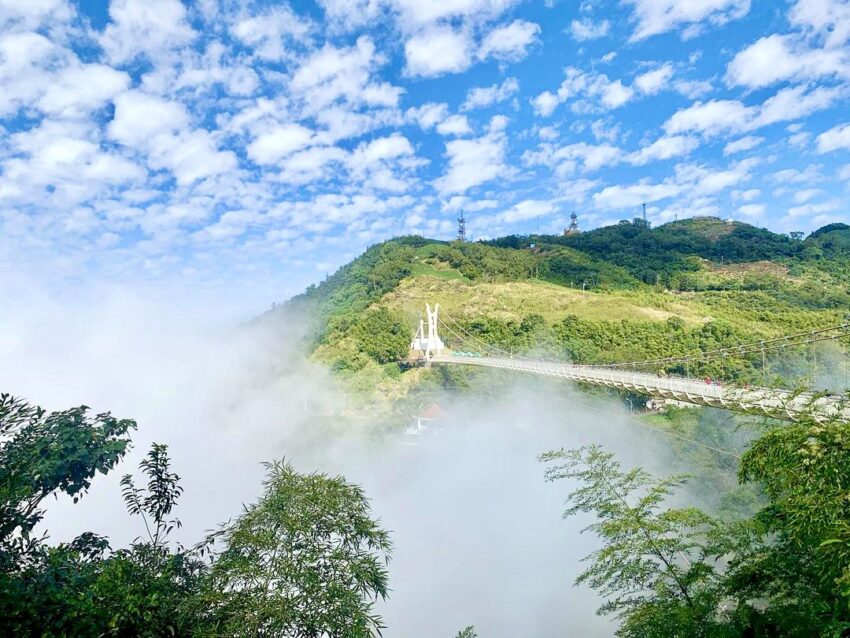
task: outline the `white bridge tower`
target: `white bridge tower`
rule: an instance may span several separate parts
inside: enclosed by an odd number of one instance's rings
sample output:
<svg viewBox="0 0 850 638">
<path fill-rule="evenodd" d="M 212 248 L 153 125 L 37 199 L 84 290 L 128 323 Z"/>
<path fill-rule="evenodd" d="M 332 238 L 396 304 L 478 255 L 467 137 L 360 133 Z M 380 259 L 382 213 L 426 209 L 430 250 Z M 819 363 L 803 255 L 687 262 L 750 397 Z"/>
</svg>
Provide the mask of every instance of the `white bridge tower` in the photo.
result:
<svg viewBox="0 0 850 638">
<path fill-rule="evenodd" d="M 426 304 L 426 316 L 428 324 L 427 334 L 425 330 L 425 320 L 420 319 L 419 327 L 410 347 L 413 350 L 422 352 L 426 361 L 430 361 L 433 354 L 441 355 L 444 348 L 444 345 L 438 333 L 438 320 L 439 304 L 436 304 L 432 312 L 430 304 Z"/>
</svg>

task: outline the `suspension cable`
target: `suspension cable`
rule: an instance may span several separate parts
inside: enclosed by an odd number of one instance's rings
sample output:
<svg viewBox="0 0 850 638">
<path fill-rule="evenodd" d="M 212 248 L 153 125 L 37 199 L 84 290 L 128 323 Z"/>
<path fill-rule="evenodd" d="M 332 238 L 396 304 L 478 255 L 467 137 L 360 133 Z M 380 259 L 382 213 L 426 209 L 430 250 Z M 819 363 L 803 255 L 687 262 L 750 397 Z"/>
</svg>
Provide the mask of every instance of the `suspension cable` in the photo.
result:
<svg viewBox="0 0 850 638">
<path fill-rule="evenodd" d="M 841 324 L 841 325 L 798 334 L 790 335 L 786 337 L 778 338 L 722 348 L 679 357 L 670 357 L 655 359 L 607 364 L 600 366 L 608 368 L 629 367 L 637 367 L 661 364 L 706 360 L 714 357 L 733 354 L 744 355 L 793 347 L 822 341 L 838 339 L 850 335 L 850 324 Z M 810 339 L 798 340 L 801 336 L 814 336 Z M 839 332 L 842 334 L 824 334 L 830 332 Z"/>
<path fill-rule="evenodd" d="M 838 325 L 762 340 L 687 355 L 618 363 L 589 365 L 584 366 L 590 368 L 635 368 L 704 361 L 731 355 L 741 356 L 772 351 L 850 336 L 850 324 L 844 323 Z M 457 321 L 444 311 L 441 315 L 441 325 L 460 340 L 461 344 L 469 345 L 468 341 L 487 353 L 521 359 L 525 357 L 515 357 L 512 353 L 488 343 L 483 339 L 470 333 Z M 457 330 L 453 329 L 443 318 L 447 319 Z M 535 361 L 543 361 L 540 359 L 531 359 Z M 811 337 L 806 339 L 801 337 Z"/>
</svg>

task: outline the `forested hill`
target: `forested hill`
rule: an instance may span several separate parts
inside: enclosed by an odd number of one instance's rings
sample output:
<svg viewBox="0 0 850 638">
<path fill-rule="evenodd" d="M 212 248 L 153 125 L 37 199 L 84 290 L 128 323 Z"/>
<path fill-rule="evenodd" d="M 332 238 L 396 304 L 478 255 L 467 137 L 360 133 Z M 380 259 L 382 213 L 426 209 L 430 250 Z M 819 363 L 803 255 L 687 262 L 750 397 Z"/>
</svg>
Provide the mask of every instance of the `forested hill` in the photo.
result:
<svg viewBox="0 0 850 638">
<path fill-rule="evenodd" d="M 288 301 L 288 306 L 307 307 L 325 317 L 362 310 L 393 289 L 406 277 L 419 275 L 456 276 L 475 281 L 518 281 L 534 279 L 566 286 L 605 290 L 658 287 L 679 291 L 757 287 L 757 274 L 734 281 L 710 275 L 726 264 L 748 264 L 767 261 L 786 268 L 791 276 L 812 268 L 826 274 L 825 284 L 850 283 L 850 274 L 843 271 L 850 263 L 850 226 L 838 223 L 823 227 L 802 241 L 739 222 L 729 222 L 711 217 L 699 217 L 673 222 L 652 229 L 640 218 L 570 236 L 544 235 L 510 236 L 483 242 L 461 244 L 412 236 L 397 238 L 374 246 L 321 283 Z"/>
<path fill-rule="evenodd" d="M 374 246 L 318 285 L 312 286 L 277 310 L 306 309 L 315 322 L 313 356 L 344 373 L 371 370 L 366 387 L 397 376 L 388 365 L 405 354 L 411 331 L 427 301 L 436 302 L 485 340 L 522 351 L 533 349 L 576 361 L 595 362 L 686 352 L 843 320 L 850 303 L 850 225 L 831 224 L 804 238 L 786 236 L 746 224 L 705 217 L 676 221 L 652 229 L 641 218 L 566 237 L 550 235 L 512 236 L 475 243 L 444 242 L 417 237 L 400 237 Z"/>
</svg>

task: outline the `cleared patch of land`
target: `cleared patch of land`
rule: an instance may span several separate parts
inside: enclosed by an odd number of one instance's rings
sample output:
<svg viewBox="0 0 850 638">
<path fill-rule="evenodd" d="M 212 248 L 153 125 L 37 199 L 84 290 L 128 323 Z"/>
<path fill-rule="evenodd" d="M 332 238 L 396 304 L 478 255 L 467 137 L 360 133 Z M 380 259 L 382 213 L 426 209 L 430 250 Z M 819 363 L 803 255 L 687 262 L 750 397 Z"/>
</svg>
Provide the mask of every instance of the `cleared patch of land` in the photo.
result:
<svg viewBox="0 0 850 638">
<path fill-rule="evenodd" d="M 692 326 L 710 320 L 710 308 L 698 302 L 663 293 L 622 291 L 596 292 L 574 289 L 540 281 L 489 283 L 473 283 L 458 279 L 421 275 L 404 279 L 396 289 L 383 297 L 380 303 L 414 317 L 421 315 L 426 303 L 439 303 L 448 314 L 459 320 L 486 317 L 520 321 L 527 315 L 538 314 L 549 322 L 558 321 L 571 314 L 589 320 L 617 320 L 622 319 L 663 321 L 676 315 Z"/>
</svg>

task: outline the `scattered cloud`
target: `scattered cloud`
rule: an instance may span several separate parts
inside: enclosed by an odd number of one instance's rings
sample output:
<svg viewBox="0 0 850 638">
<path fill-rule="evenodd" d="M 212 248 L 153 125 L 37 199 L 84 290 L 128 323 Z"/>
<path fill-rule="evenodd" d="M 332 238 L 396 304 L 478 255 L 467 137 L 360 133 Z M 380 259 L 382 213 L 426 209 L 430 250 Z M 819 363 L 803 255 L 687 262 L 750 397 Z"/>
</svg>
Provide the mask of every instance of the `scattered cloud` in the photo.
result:
<svg viewBox="0 0 850 638">
<path fill-rule="evenodd" d="M 841 124 L 830 129 L 819 135 L 816 140 L 818 153 L 827 153 L 842 149 L 845 150 L 850 150 L 850 124 Z"/>
<path fill-rule="evenodd" d="M 509 173 L 505 160 L 507 142 L 504 129 L 507 123 L 504 118 L 497 116 L 491 120 L 488 133 L 481 137 L 473 139 L 454 140 L 446 143 L 446 154 L 448 165 L 446 173 L 435 182 L 435 186 L 442 195 L 450 195 L 456 193 L 461 194 L 472 188 Z"/>
<path fill-rule="evenodd" d="M 539 25 L 530 21 L 516 20 L 509 24 L 495 28 L 486 35 L 481 44 L 478 51 L 478 57 L 483 60 L 492 57 L 498 60 L 515 62 L 520 60 L 526 56 L 528 48 L 535 42 L 540 31 Z"/>
<path fill-rule="evenodd" d="M 679 29 L 684 37 L 696 35 L 707 24 L 714 26 L 721 26 L 732 20 L 740 19 L 750 11 L 750 0 L 690 0 L 683 2 L 676 0 L 624 0 L 624 4 L 631 6 L 633 11 L 632 19 L 637 24 L 631 40 L 635 42 L 670 31 Z"/>
<path fill-rule="evenodd" d="M 466 70 L 472 62 L 472 42 L 470 36 L 465 32 L 446 26 L 438 26 L 430 29 L 414 36 L 405 43 L 406 73 L 411 76 L 434 77 L 447 73 L 455 73 Z"/>
<path fill-rule="evenodd" d="M 755 136 L 748 135 L 728 143 L 724 147 L 723 151 L 724 155 L 729 155 L 750 150 L 757 147 L 764 142 L 764 138 Z"/>
<path fill-rule="evenodd" d="M 519 85 L 516 78 L 507 78 L 500 84 L 496 84 L 486 87 L 476 87 L 470 90 L 467 94 L 466 99 L 461 107 L 460 111 L 469 111 L 480 108 L 485 108 L 507 100 L 516 94 L 519 90 Z"/>
<path fill-rule="evenodd" d="M 674 72 L 672 64 L 666 63 L 658 68 L 644 73 L 635 78 L 634 84 L 636 88 L 645 94 L 650 95 L 656 94 L 663 90 L 669 88 L 669 84 Z"/>
<path fill-rule="evenodd" d="M 539 213 L 557 227 L 562 202 L 590 202 L 604 212 L 647 200 L 655 219 L 738 210 L 738 214 L 772 220 L 794 215 L 794 225 L 839 217 L 848 207 L 848 125 L 842 117 L 850 97 L 850 21 L 845 0 L 794 0 L 768 20 L 762 12 L 749 15 L 746 31 L 723 26 L 750 13 L 746 0 L 623 0 L 625 20 L 610 7 L 554 3 L 545 14 L 518 0 L 454 0 L 430 3 L 413 0 L 319 0 L 317 10 L 306 11 L 297 4 L 181 0 L 0 1 L 0 265 L 44 273 L 46 281 L 81 280 L 86 272 L 141 278 L 172 277 L 195 281 L 265 281 L 252 285 L 266 299 L 276 284 L 285 297 L 296 279 L 258 277 L 284 267 L 299 271 L 300 283 L 314 276 L 312 263 L 340 264 L 369 244 L 402 232 L 450 232 L 458 208 L 483 213 L 499 232 L 524 232 Z M 631 43 L 610 52 L 609 40 Z"/>
<path fill-rule="evenodd" d="M 573 38 L 580 42 L 602 38 L 608 35 L 610 28 L 610 21 L 604 20 L 598 22 L 594 22 L 588 18 L 584 18 L 580 20 L 573 20 L 570 24 L 570 32 Z"/>
</svg>

